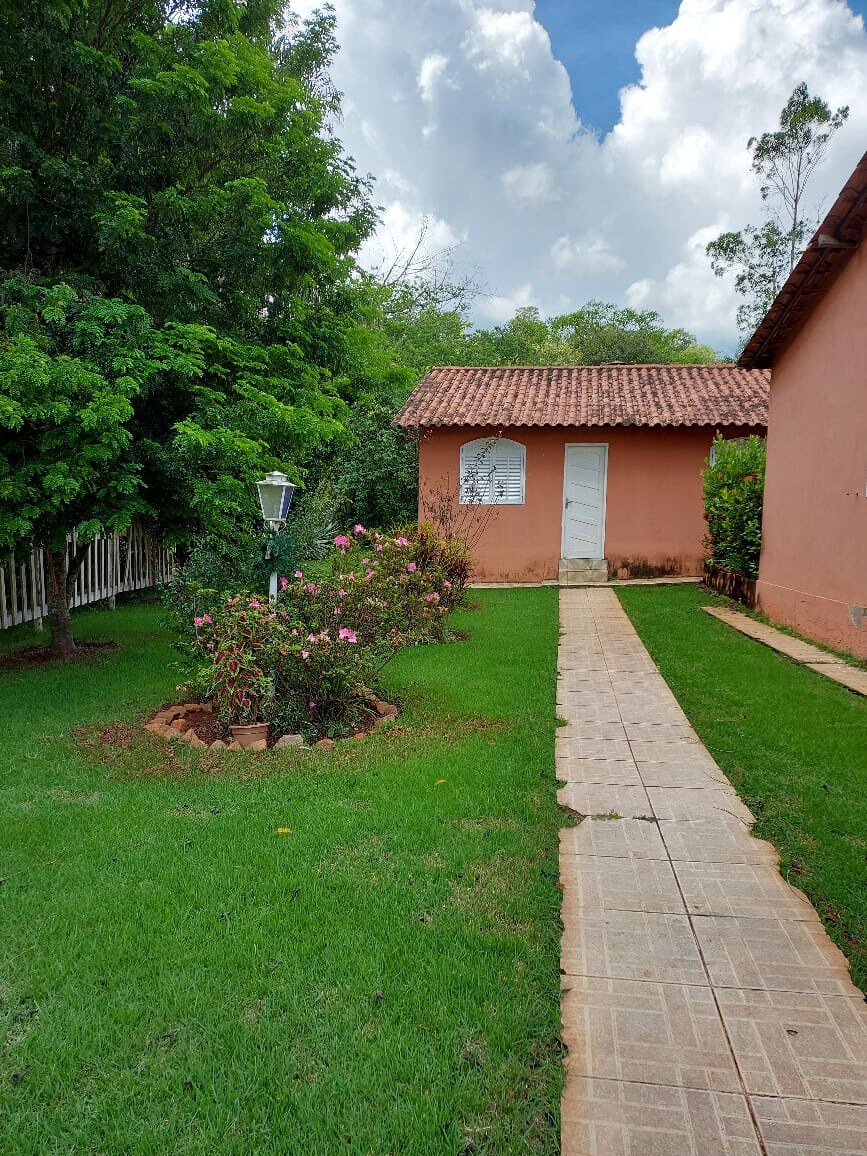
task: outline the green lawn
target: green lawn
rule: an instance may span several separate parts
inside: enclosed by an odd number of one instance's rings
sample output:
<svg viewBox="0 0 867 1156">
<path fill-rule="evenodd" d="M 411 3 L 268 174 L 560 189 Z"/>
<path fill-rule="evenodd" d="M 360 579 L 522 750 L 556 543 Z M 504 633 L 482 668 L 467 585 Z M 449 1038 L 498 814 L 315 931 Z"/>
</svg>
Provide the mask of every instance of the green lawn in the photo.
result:
<svg viewBox="0 0 867 1156">
<path fill-rule="evenodd" d="M 754 832 L 773 843 L 781 853 L 783 875 L 806 892 L 826 922 L 831 935 L 850 958 L 854 980 L 867 992 L 867 701 L 761 645 L 705 614 L 700 607 L 721 601 L 693 586 L 618 589 L 620 599 L 689 719 L 758 820 Z"/>
<path fill-rule="evenodd" d="M 81 637 L 112 637 L 121 647 L 95 663 L 0 672 L 2 830 L 0 978 L 5 1040 L 0 1063 L 0 1149 L 5 1153 L 428 1153 L 556 1153 L 559 1143 L 559 905 L 553 753 L 557 591 L 543 590 L 473 592 L 481 607 L 454 616 L 469 641 L 404 651 L 387 671 L 386 688 L 405 708 L 398 730 L 340 746 L 333 752 L 201 757 L 137 730 L 113 732 L 125 747 L 100 745 L 101 727 L 138 721 L 175 692 L 172 656 L 152 606 L 79 614 Z"/>
</svg>

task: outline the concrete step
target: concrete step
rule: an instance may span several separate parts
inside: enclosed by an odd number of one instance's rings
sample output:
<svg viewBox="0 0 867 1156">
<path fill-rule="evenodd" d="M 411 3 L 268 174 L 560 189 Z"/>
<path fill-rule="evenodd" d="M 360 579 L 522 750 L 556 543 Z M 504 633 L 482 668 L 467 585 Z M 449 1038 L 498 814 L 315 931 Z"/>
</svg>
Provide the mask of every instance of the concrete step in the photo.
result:
<svg viewBox="0 0 867 1156">
<path fill-rule="evenodd" d="M 559 577 L 560 585 L 567 586 L 596 585 L 608 582 L 609 577 L 608 566 L 606 559 L 560 558 Z"/>
<path fill-rule="evenodd" d="M 607 568 L 607 563 L 606 559 L 592 558 L 561 557 L 560 562 L 560 570 L 577 571 L 595 569 L 603 567 Z"/>
</svg>

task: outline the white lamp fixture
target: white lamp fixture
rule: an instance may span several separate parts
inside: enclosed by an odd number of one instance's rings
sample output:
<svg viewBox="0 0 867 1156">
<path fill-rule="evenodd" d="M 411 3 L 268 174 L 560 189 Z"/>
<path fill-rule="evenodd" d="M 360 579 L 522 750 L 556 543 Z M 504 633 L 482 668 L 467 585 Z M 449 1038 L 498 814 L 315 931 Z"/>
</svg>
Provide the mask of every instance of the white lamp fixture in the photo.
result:
<svg viewBox="0 0 867 1156">
<path fill-rule="evenodd" d="M 263 520 L 268 527 L 276 528 L 285 521 L 289 511 L 296 486 L 290 482 L 286 475 L 280 471 L 271 471 L 263 480 L 256 483 L 258 491 Z"/>
</svg>

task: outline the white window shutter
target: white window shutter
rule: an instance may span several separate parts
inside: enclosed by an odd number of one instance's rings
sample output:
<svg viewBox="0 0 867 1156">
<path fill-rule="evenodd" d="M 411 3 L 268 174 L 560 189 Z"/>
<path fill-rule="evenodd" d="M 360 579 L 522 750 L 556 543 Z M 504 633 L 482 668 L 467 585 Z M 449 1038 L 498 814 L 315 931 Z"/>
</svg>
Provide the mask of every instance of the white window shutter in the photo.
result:
<svg viewBox="0 0 867 1156">
<path fill-rule="evenodd" d="M 508 439 L 488 438 L 463 444 L 460 451 L 460 503 L 465 504 L 525 504 L 525 446 Z"/>
</svg>

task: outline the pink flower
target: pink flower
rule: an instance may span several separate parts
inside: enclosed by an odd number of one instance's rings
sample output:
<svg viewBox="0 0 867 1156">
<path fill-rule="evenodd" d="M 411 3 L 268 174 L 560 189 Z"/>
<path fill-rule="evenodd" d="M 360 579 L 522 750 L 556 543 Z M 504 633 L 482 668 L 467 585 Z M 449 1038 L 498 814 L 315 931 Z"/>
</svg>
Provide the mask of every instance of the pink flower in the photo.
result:
<svg viewBox="0 0 867 1156">
<path fill-rule="evenodd" d="M 356 524 L 354 527 L 353 532 L 356 535 L 363 534 L 367 532 L 364 526 L 360 524 Z"/>
<path fill-rule="evenodd" d="M 316 642 L 316 639 L 317 640 L 315 635 L 311 633 L 311 634 L 308 635 L 308 639 L 306 639 L 310 642 Z"/>
<path fill-rule="evenodd" d="M 339 638 L 351 643 L 357 643 L 357 637 L 351 629 L 342 626 L 339 630 Z"/>
<path fill-rule="evenodd" d="M 284 591 L 288 588 L 289 584 L 289 579 L 285 577 L 281 577 L 280 582 L 280 589 Z"/>
<path fill-rule="evenodd" d="M 400 546 L 406 546 L 410 544 L 407 538 L 403 536 L 401 536 L 396 539 L 396 544 Z"/>
<path fill-rule="evenodd" d="M 452 587 L 452 583 L 448 580 L 444 580 L 443 586 L 444 584 L 445 589 L 450 590 Z"/>
<path fill-rule="evenodd" d="M 381 552 L 383 550 L 383 546 L 381 543 L 377 543 L 375 547 L 376 551 L 377 551 Z"/>
<path fill-rule="evenodd" d="M 333 540 L 333 544 L 337 547 L 343 550 L 349 548 L 352 544 L 351 539 L 346 535 L 338 535 Z"/>
<path fill-rule="evenodd" d="M 309 656 L 310 652 L 306 650 L 302 650 L 301 653 L 302 659 L 306 660 Z"/>
<path fill-rule="evenodd" d="M 194 626 L 199 627 L 203 625 L 204 621 L 203 617 L 197 615 L 194 619 Z"/>
<path fill-rule="evenodd" d="M 341 588 L 338 592 L 338 596 L 341 600 L 342 599 L 346 598 L 347 595 L 345 590 Z"/>
<path fill-rule="evenodd" d="M 301 570 L 296 570 L 294 573 L 294 577 L 298 579 L 302 579 L 303 575 Z"/>
<path fill-rule="evenodd" d="M 316 705 L 316 701 L 310 701 L 308 704 L 309 709 L 311 710 L 315 709 Z"/>
<path fill-rule="evenodd" d="M 261 608 L 261 603 L 256 598 L 252 598 L 249 602 L 249 607 L 256 609 Z"/>
<path fill-rule="evenodd" d="M 310 583 L 306 588 L 310 594 L 315 594 L 317 590 L 316 584 Z"/>
<path fill-rule="evenodd" d="M 203 622 L 206 624 L 211 625 L 213 621 L 211 616 L 208 614 L 203 615 Z"/>
<path fill-rule="evenodd" d="M 415 572 L 417 569 L 416 563 L 412 562 L 407 565 L 407 571 L 411 573 Z"/>
<path fill-rule="evenodd" d="M 440 595 L 434 592 L 426 594 L 426 602 L 431 603 L 438 603 L 440 600 Z"/>
</svg>

